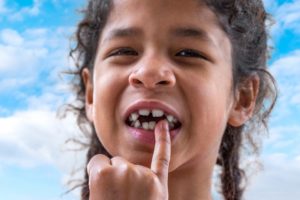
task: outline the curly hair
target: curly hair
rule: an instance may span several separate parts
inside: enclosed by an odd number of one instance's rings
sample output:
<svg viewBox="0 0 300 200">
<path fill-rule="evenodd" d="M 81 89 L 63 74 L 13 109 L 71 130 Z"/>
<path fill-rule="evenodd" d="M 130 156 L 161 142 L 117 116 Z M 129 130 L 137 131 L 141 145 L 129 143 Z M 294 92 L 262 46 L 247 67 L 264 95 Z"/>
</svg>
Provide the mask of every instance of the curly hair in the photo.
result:
<svg viewBox="0 0 300 200">
<path fill-rule="evenodd" d="M 274 79 L 267 69 L 267 61 L 269 53 L 269 49 L 267 43 L 268 35 L 266 22 L 269 20 L 269 16 L 266 12 L 261 0 L 203 0 L 210 9 L 214 11 L 218 19 L 220 26 L 227 35 L 231 42 L 232 46 L 232 58 L 233 88 L 242 87 L 243 83 L 250 77 L 254 75 L 260 76 L 259 89 L 253 116 L 246 124 L 239 127 L 233 127 L 228 124 L 223 136 L 216 165 L 220 166 L 222 170 L 220 176 L 222 194 L 225 200 L 241 200 L 245 188 L 243 185 L 247 177 L 245 172 L 240 165 L 243 148 L 257 156 L 259 152 L 259 141 L 262 128 L 268 129 L 268 119 L 276 101 L 277 97 L 277 88 Z M 85 106 L 85 89 L 83 80 L 81 76 L 83 68 L 88 68 L 92 73 L 98 45 L 98 41 L 112 7 L 112 0 L 89 0 L 87 7 L 83 12 L 84 16 L 78 25 L 75 38 L 76 46 L 70 52 L 70 56 L 74 59 L 76 66 L 76 70 L 71 72 L 73 78 L 71 83 L 73 86 L 76 97 L 76 101 L 68 105 L 67 111 L 71 111 L 77 113 L 77 124 L 82 131 L 89 140 L 89 142 L 86 146 L 88 150 L 86 163 L 95 155 L 101 153 L 111 158 L 111 156 L 105 149 L 99 140 L 94 129 L 93 125 L 89 123 L 86 117 Z M 81 200 L 89 200 L 88 176 L 85 171 L 84 181 L 81 185 Z M 88 129 L 86 125 L 91 126 Z"/>
</svg>

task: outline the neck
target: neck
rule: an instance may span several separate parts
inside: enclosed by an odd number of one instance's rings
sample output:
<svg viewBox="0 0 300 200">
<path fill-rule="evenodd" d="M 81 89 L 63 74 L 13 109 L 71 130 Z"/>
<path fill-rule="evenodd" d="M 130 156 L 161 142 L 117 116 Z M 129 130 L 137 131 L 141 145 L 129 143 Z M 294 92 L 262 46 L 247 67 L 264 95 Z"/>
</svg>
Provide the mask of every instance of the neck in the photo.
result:
<svg viewBox="0 0 300 200">
<path fill-rule="evenodd" d="M 183 200 L 187 199 L 192 200 L 212 200 L 211 192 L 212 168 L 214 167 L 199 167 L 199 164 L 192 165 L 182 166 L 174 171 L 169 173 L 168 188 L 169 186 L 169 200 Z"/>
</svg>

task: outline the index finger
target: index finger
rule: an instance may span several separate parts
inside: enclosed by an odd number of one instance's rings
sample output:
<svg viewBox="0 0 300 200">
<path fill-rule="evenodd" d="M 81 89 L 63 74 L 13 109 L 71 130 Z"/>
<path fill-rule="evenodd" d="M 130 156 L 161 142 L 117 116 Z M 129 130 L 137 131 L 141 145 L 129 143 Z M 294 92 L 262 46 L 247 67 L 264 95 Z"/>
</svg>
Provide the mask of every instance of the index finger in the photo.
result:
<svg viewBox="0 0 300 200">
<path fill-rule="evenodd" d="M 161 182 L 167 184 L 168 178 L 168 173 L 171 154 L 171 142 L 169 128 L 167 121 L 163 120 L 164 121 L 159 121 L 155 128 L 155 144 L 154 151 L 152 159 L 151 168 L 152 171 L 157 175 Z"/>
</svg>

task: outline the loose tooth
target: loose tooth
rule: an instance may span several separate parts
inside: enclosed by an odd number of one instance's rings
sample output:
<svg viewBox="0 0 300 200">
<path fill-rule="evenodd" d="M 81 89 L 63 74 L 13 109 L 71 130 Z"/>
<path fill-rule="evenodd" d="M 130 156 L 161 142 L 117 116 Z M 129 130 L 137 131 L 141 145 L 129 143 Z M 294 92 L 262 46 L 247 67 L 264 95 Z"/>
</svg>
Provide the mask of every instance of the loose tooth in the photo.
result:
<svg viewBox="0 0 300 200">
<path fill-rule="evenodd" d="M 136 128 L 140 128 L 141 126 L 141 124 L 139 120 L 137 120 L 136 122 L 135 120 L 134 127 Z"/>
<path fill-rule="evenodd" d="M 173 121 L 175 118 L 171 115 L 167 115 L 167 119 L 169 122 L 173 122 Z"/>
<path fill-rule="evenodd" d="M 175 126 L 174 123 L 170 122 L 172 123 L 169 123 L 170 130 L 171 128 L 172 130 Z"/>
<path fill-rule="evenodd" d="M 154 130 L 155 126 L 156 126 L 156 122 L 155 121 L 151 121 L 150 123 L 149 121 L 149 128 L 150 130 Z"/>
<path fill-rule="evenodd" d="M 178 121 L 174 116 L 173 121 L 173 123 L 177 123 Z"/>
<path fill-rule="evenodd" d="M 148 116 L 150 114 L 150 110 L 146 109 L 140 109 L 139 112 L 140 115 L 144 116 Z"/>
<path fill-rule="evenodd" d="M 178 121 L 174 116 L 170 115 L 168 115 L 167 118 L 168 121 L 173 123 L 177 123 Z"/>
<path fill-rule="evenodd" d="M 149 123 L 147 122 L 143 122 L 142 125 L 143 129 L 148 130 L 149 128 Z"/>
<path fill-rule="evenodd" d="M 129 120 L 134 122 L 135 121 L 138 119 L 138 114 L 136 113 L 132 113 L 129 118 Z"/>
<path fill-rule="evenodd" d="M 162 117 L 164 114 L 165 113 L 161 110 L 157 109 L 153 109 L 152 112 L 152 116 L 155 117 Z"/>
</svg>

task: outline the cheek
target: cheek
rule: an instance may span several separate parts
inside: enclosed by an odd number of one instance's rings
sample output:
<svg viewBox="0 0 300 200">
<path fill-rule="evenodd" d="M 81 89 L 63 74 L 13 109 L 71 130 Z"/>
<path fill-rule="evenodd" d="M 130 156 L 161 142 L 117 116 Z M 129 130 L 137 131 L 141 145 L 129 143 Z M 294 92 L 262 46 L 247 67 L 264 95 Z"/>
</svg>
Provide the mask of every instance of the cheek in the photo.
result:
<svg viewBox="0 0 300 200">
<path fill-rule="evenodd" d="M 227 108 L 225 103 L 227 98 L 223 96 L 225 95 L 220 94 L 221 92 L 210 90 L 208 91 L 202 90 L 202 92 L 198 93 L 197 96 L 199 100 L 192 107 L 195 110 L 192 113 L 193 124 L 192 127 L 194 126 L 195 127 L 208 137 L 212 136 L 213 135 L 221 135 L 223 132 L 226 125 L 227 119 Z"/>
<path fill-rule="evenodd" d="M 114 109 L 119 100 L 121 95 L 122 95 L 123 88 L 126 87 L 127 82 L 126 80 L 128 79 L 122 77 L 122 72 L 111 69 L 109 69 L 106 67 L 101 67 L 104 68 L 95 72 L 94 81 L 94 102 L 96 109 L 96 111 L 106 116 L 112 117 L 112 115 L 115 115 L 115 109 Z"/>
<path fill-rule="evenodd" d="M 106 72 L 101 75 L 97 74 L 95 75 L 93 101 L 94 101 L 93 106 L 93 111 L 94 125 L 100 139 L 101 140 L 105 140 L 105 138 L 113 137 L 114 133 L 119 132 L 115 128 L 119 126 L 116 126 L 117 121 L 116 114 L 116 108 L 119 102 L 120 97 L 122 89 L 122 84 L 120 83 L 120 79 L 116 78 L 119 77 L 109 72 Z"/>
<path fill-rule="evenodd" d="M 201 80 L 196 83 L 190 83 L 186 93 L 187 100 L 191 109 L 190 111 L 195 115 L 194 118 L 202 121 L 205 123 L 214 123 L 214 122 L 218 123 L 218 119 L 223 119 L 227 117 L 228 109 L 229 87 L 226 87 L 227 84 L 217 81 L 213 81 L 207 80 L 201 81 Z M 194 92 L 188 92 L 192 90 Z"/>
<path fill-rule="evenodd" d="M 187 99 L 189 106 L 190 115 L 191 122 L 190 126 L 192 130 L 191 131 L 198 137 L 196 141 L 201 141 L 205 145 L 204 143 L 209 143 L 213 146 L 218 146 L 226 126 L 229 112 L 228 101 L 230 90 L 229 84 L 221 81 L 221 79 L 202 80 L 198 78 L 197 84 L 189 83 L 190 87 L 186 91 L 195 91 L 192 93 L 187 93 Z"/>
<path fill-rule="evenodd" d="M 192 115 L 189 133 L 189 139 L 185 142 L 190 146 L 187 150 L 188 155 L 195 158 L 200 161 L 205 165 L 204 163 L 215 163 L 216 156 L 218 155 L 219 148 L 224 131 L 226 127 L 227 122 L 226 107 L 222 102 L 223 100 L 217 98 L 218 92 L 212 92 L 212 90 L 209 90 L 210 94 L 208 95 L 201 93 L 196 94 L 199 99 L 197 106 L 193 107 L 194 111 Z"/>
</svg>

